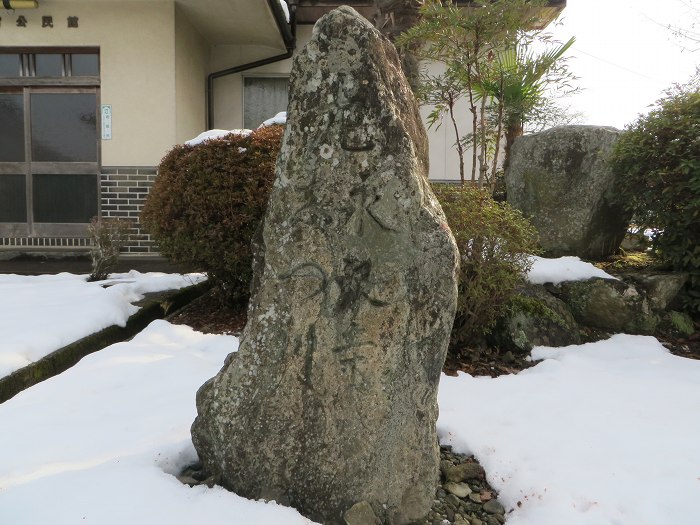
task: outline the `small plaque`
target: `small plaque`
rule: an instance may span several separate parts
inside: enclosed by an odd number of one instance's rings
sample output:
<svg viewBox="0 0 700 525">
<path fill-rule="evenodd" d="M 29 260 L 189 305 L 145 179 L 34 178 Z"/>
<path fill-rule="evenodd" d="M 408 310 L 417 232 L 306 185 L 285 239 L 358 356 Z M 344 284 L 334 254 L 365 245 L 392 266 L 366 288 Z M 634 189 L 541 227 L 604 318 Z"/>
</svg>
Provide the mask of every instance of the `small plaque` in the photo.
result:
<svg viewBox="0 0 700 525">
<path fill-rule="evenodd" d="M 102 140 L 112 140 L 112 105 L 101 105 L 101 119 L 102 131 L 101 135 Z"/>
</svg>

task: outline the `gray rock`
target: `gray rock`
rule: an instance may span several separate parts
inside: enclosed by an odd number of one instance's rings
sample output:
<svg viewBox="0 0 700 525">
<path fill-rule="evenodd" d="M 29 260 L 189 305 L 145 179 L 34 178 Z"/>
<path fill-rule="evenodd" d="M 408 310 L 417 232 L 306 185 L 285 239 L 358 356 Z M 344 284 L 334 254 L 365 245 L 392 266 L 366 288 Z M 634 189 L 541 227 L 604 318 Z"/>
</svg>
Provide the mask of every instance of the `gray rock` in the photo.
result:
<svg viewBox="0 0 700 525">
<path fill-rule="evenodd" d="M 542 246 L 550 256 L 574 255 L 589 259 L 599 259 L 614 253 L 618 248 L 625 234 L 630 218 L 616 198 L 615 177 L 607 160 L 620 132 L 614 128 L 589 126 L 563 126 L 516 139 L 512 147 L 510 165 L 505 177 L 508 202 L 532 220 L 539 233 Z"/>
<path fill-rule="evenodd" d="M 535 346 L 540 345 L 557 347 L 580 343 L 579 328 L 571 312 L 565 303 L 548 292 L 544 285 L 524 284 L 517 290 L 517 296 L 513 302 L 513 307 L 497 325 L 491 336 L 497 346 L 528 352 Z"/>
<path fill-rule="evenodd" d="M 488 501 L 483 505 L 483 509 L 490 514 L 504 514 L 505 510 L 502 504 L 495 499 L 493 499 Z"/>
<path fill-rule="evenodd" d="M 415 101 L 401 70 L 394 47 L 354 10 L 343 6 L 318 21 L 309 44 L 294 58 L 287 125 L 261 238 L 253 293 L 239 351 L 230 355 L 220 373 L 200 388 L 197 395 L 198 416 L 192 427 L 193 441 L 206 470 L 215 474 L 224 486 L 247 498 L 274 500 L 294 507 L 313 520 L 336 524 L 355 503 L 366 501 L 383 523 L 403 524 L 428 514 L 438 482 L 439 456 L 435 425 L 437 417 L 437 388 L 455 312 L 457 250 L 443 214 L 427 183 L 427 139 Z"/>
<path fill-rule="evenodd" d="M 175 477 L 182 483 L 191 486 L 195 486 L 200 484 L 201 482 L 198 480 L 190 476 L 180 475 Z"/>
<path fill-rule="evenodd" d="M 632 285 L 619 280 L 594 278 L 584 281 L 564 282 L 559 285 L 561 299 L 568 305 L 573 315 L 580 324 L 616 333 L 623 332 L 634 334 L 652 334 L 658 325 L 659 317 L 650 307 L 645 292 L 638 290 Z"/>
<path fill-rule="evenodd" d="M 688 279 L 689 274 L 681 272 L 658 272 L 656 273 L 639 273 L 620 275 L 622 279 L 632 282 L 645 291 L 651 308 L 658 311 L 665 310 L 676 298 Z"/>
<path fill-rule="evenodd" d="M 484 478 L 485 474 L 483 467 L 477 463 L 466 462 L 456 465 L 443 465 L 443 474 L 446 481 L 459 482 L 471 479 L 479 478 L 480 479 Z"/>
<path fill-rule="evenodd" d="M 445 503 L 454 510 L 456 510 L 459 508 L 460 504 L 458 497 L 451 493 L 445 497 Z"/>
<path fill-rule="evenodd" d="M 471 501 L 478 504 L 481 504 L 482 502 L 480 495 L 477 493 L 470 493 L 468 496 Z M 469 507 L 472 509 L 473 509 L 473 507 Z"/>
<path fill-rule="evenodd" d="M 345 512 L 343 517 L 346 525 L 381 525 L 381 521 L 376 516 L 370 504 L 366 501 L 362 501 L 357 503 Z"/>
<path fill-rule="evenodd" d="M 472 491 L 470 487 L 466 483 L 460 482 L 462 483 L 452 482 L 448 482 L 444 484 L 444 489 L 454 495 L 460 498 L 464 498 L 468 496 Z"/>
</svg>

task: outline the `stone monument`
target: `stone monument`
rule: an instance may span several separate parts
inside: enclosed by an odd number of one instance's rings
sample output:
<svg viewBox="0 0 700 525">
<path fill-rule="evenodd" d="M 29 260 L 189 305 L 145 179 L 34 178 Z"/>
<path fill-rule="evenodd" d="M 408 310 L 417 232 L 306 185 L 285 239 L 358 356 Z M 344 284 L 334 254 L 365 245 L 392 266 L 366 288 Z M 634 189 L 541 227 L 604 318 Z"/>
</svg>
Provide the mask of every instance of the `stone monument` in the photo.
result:
<svg viewBox="0 0 700 525">
<path fill-rule="evenodd" d="M 340 7 L 318 21 L 310 42 L 294 60 L 286 134 L 276 168 L 276 180 L 262 231 L 260 246 L 265 258 L 258 260 L 247 324 L 237 353 L 230 355 L 220 373 L 201 387 L 197 395 L 198 415 L 192 427 L 193 441 L 205 468 L 224 486 L 247 498 L 262 498 L 293 506 L 309 518 L 325 523 L 406 523 L 424 516 L 430 509 L 439 474 L 439 453 L 436 432 L 438 382 L 445 357 L 456 304 L 457 249 L 443 214 L 427 183 L 427 139 L 415 101 L 402 72 L 395 48 L 352 8 Z"/>
</svg>

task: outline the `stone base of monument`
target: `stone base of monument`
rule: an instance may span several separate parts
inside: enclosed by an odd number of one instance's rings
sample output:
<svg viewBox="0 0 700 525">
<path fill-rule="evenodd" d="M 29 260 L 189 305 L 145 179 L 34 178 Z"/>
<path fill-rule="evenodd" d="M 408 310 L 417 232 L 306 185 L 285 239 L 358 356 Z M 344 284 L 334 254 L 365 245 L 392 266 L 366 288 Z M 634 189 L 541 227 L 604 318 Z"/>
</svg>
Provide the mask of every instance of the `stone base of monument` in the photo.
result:
<svg viewBox="0 0 700 525">
<path fill-rule="evenodd" d="M 505 523 L 505 508 L 498 502 L 496 491 L 486 482 L 484 470 L 473 457 L 455 453 L 448 447 L 440 447 L 440 483 L 436 484 L 433 502 L 429 512 L 423 519 L 416 521 L 413 525 L 500 525 Z M 370 525 L 381 523 L 366 502 L 362 502 L 352 507 L 344 516 L 347 525 Z M 203 469 L 203 465 L 199 462 L 184 469 L 178 477 L 181 482 L 190 486 L 203 485 L 214 487 L 214 479 Z"/>
</svg>

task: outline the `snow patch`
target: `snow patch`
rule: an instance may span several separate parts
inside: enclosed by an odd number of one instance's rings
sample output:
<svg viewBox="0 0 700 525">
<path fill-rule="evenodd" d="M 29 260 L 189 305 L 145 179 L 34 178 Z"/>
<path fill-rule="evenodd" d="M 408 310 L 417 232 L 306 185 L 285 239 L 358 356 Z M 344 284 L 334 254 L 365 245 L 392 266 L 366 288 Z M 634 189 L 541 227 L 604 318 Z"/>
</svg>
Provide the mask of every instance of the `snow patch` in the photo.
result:
<svg viewBox="0 0 700 525">
<path fill-rule="evenodd" d="M 581 261 L 579 257 L 568 256 L 552 259 L 544 258 L 536 256 L 531 256 L 532 266 L 527 275 L 527 280 L 533 284 L 543 284 L 548 283 L 557 284 L 567 281 L 574 281 L 585 280 L 596 277 L 608 279 L 617 279 L 590 263 Z"/>
</svg>

